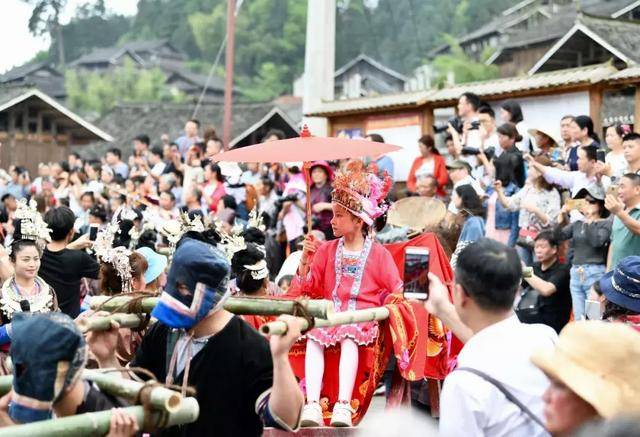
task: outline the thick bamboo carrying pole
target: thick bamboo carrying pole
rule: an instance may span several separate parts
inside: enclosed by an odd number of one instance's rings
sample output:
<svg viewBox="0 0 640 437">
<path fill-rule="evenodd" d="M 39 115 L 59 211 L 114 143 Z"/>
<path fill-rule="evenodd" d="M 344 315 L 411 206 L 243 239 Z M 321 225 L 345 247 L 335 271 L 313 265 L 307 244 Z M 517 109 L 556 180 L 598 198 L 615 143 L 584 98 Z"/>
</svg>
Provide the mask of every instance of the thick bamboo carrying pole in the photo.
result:
<svg viewBox="0 0 640 437">
<path fill-rule="evenodd" d="M 160 385 L 153 386 L 140 382 L 120 377 L 117 372 L 111 373 L 88 369 L 83 369 L 82 378 L 95 383 L 103 392 L 126 399 L 132 402 L 139 402 L 141 391 L 149 389 L 149 403 L 153 409 L 170 413 L 177 413 L 180 409 L 184 399 L 179 392 L 174 391 Z M 4 395 L 11 390 L 13 377 L 12 375 L 0 376 L 0 395 Z M 1 430 L 0 435 L 3 435 Z"/>
<path fill-rule="evenodd" d="M 257 298 L 245 297 L 232 297 L 225 302 L 224 307 L 227 311 L 241 315 L 270 315 L 293 314 L 297 306 L 296 302 L 302 304 L 311 316 L 327 319 L 334 311 L 333 302 L 325 300 L 313 300 L 299 301 L 280 299 Z M 114 297 L 104 296 L 94 296 L 90 298 L 89 304 L 92 309 L 98 309 L 110 312 L 127 313 L 131 311 L 129 304 L 134 298 L 126 296 L 118 296 Z M 155 297 L 146 297 L 139 300 L 135 306 L 145 313 L 150 313 L 158 302 L 159 298 Z"/>
<path fill-rule="evenodd" d="M 90 316 L 82 319 L 78 319 L 76 323 L 81 332 L 85 333 L 91 331 L 103 331 L 108 330 L 112 327 L 112 322 L 117 322 L 120 328 L 138 328 L 146 319 L 145 315 L 137 314 L 116 313 L 111 315 L 103 316 Z"/>
<path fill-rule="evenodd" d="M 330 315 L 328 319 L 324 319 L 314 318 L 315 327 L 328 327 L 356 323 L 384 320 L 389 317 L 389 310 L 385 307 L 375 307 L 367 309 L 339 312 Z M 264 335 L 285 335 L 287 331 L 287 323 L 280 321 L 275 321 L 261 325 L 260 330 Z M 309 329 L 309 322 L 305 319 L 301 319 L 303 322 L 301 327 L 303 331 Z"/>
<path fill-rule="evenodd" d="M 104 435 L 109 431 L 110 421 L 112 410 L 77 415 L 3 428 L 0 433 L 3 437 L 37 437 L 41 436 L 52 437 L 62 437 L 73 436 L 78 437 Z M 151 416 L 145 418 L 145 410 L 143 406 L 135 406 L 123 408 L 123 410 L 135 417 L 139 428 L 144 431 L 152 431 L 144 428 L 146 423 L 150 423 L 154 427 L 162 428 L 195 422 L 199 414 L 199 406 L 195 398 L 189 397 L 183 399 L 179 409 L 173 413 L 169 413 L 153 410 L 146 412 Z"/>
</svg>

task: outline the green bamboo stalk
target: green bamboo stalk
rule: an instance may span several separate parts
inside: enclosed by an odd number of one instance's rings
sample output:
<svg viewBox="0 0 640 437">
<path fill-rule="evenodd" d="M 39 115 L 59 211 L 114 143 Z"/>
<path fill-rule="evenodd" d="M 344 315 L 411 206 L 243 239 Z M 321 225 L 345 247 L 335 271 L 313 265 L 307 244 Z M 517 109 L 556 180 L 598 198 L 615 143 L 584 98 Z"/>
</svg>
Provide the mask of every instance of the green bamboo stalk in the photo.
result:
<svg viewBox="0 0 640 437">
<path fill-rule="evenodd" d="M 105 316 L 95 316 L 95 315 L 76 320 L 76 323 L 81 332 L 85 333 L 91 331 L 103 331 L 111 329 L 112 322 L 117 322 L 121 328 L 138 328 L 145 320 L 145 315 L 135 314 L 118 313 Z"/>
<path fill-rule="evenodd" d="M 1 435 L 7 437 L 66 437 L 71 435 L 77 437 L 104 435 L 109 431 L 110 421 L 112 410 L 82 414 L 61 418 L 2 428 Z M 150 422 L 157 427 L 168 427 L 195 422 L 199 415 L 199 406 L 195 398 L 190 397 L 184 398 L 180 407 L 176 412 L 170 413 L 150 410 Z M 153 431 L 149 429 L 143 429 L 145 422 L 145 412 L 142 406 L 123 407 L 124 411 L 135 417 L 139 428 L 143 431 Z"/>
<path fill-rule="evenodd" d="M 140 382 L 120 377 L 118 372 L 108 373 L 102 371 L 89 369 L 84 369 L 82 375 L 84 379 L 94 382 L 103 392 L 126 399 L 132 402 L 138 402 L 140 392 L 147 384 Z M 180 393 L 161 386 L 156 386 L 151 389 L 149 401 L 153 408 L 161 411 L 165 411 L 169 413 L 175 413 L 180 409 L 183 399 Z M 12 387 L 12 375 L 0 376 L 0 395 L 4 395 L 10 391 Z"/>
<path fill-rule="evenodd" d="M 315 327 L 328 327 L 356 323 L 384 320 L 389 317 L 389 310 L 385 307 L 375 307 L 373 308 L 333 313 L 328 319 L 315 319 Z M 261 333 L 265 335 L 286 335 L 288 327 L 286 323 L 281 321 L 274 321 L 262 325 L 260 329 Z M 304 331 L 310 327 L 306 319 L 300 318 L 302 324 L 301 329 Z"/>
<path fill-rule="evenodd" d="M 294 300 L 261 298 L 241 297 L 232 297 L 227 300 L 224 305 L 224 309 L 235 314 L 248 315 L 271 315 L 292 314 L 294 310 Z M 124 313 L 128 312 L 127 303 L 133 298 L 126 296 L 120 296 L 112 298 L 105 296 L 93 296 L 89 301 L 91 309 L 99 309 L 110 312 L 115 311 Z M 309 300 L 303 302 L 311 316 L 325 319 L 329 317 L 334 311 L 332 302 L 325 300 Z M 147 298 L 142 298 L 140 304 L 142 311 L 147 313 L 151 312 L 160 298 L 154 297 Z"/>
</svg>

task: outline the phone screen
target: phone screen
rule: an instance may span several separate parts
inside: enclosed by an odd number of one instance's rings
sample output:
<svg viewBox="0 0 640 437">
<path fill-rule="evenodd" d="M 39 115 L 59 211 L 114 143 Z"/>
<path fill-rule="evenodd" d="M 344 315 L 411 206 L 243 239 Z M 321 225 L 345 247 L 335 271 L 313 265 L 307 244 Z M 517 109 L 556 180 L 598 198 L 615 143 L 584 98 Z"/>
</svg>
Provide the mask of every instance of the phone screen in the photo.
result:
<svg viewBox="0 0 640 437">
<path fill-rule="evenodd" d="M 426 300 L 428 297 L 428 289 L 429 283 L 428 279 L 429 265 L 429 253 L 428 249 L 420 247 L 407 247 L 405 250 L 404 273 L 404 294 L 405 298 L 410 299 Z"/>
<path fill-rule="evenodd" d="M 97 236 L 98 230 L 98 226 L 91 226 L 90 228 L 89 237 L 90 241 L 95 241 Z"/>
<path fill-rule="evenodd" d="M 601 162 L 605 162 L 605 160 L 606 154 L 604 150 L 597 150 L 597 160 Z"/>
</svg>

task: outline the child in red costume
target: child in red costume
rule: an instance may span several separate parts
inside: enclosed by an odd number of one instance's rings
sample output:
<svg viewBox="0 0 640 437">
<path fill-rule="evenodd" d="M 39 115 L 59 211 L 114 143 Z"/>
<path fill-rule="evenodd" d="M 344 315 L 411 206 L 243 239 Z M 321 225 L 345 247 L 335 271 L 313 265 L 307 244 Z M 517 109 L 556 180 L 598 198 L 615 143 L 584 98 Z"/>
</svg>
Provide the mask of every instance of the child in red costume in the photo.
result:
<svg viewBox="0 0 640 437">
<path fill-rule="evenodd" d="M 372 173 L 365 171 L 361 162 L 357 161 L 349 164 L 346 172 L 338 175 L 333 184 L 332 202 L 333 216 L 331 223 L 334 235 L 340 238 L 322 244 L 309 235 L 305 241 L 301 262 L 297 273 L 292 282 L 289 295 L 295 296 L 303 293 L 312 297 L 332 300 L 337 312 L 382 306 L 388 294 L 401 290 L 403 284 L 391 255 L 383 246 L 374 241 L 370 231 L 375 219 L 387 211 L 383 202 L 392 182 L 387 174 L 382 181 Z M 358 347 L 372 344 L 378 336 L 378 322 L 368 322 L 327 328 L 316 328 L 307 333 L 305 372 L 307 402 L 302 415 L 301 426 L 323 426 L 322 410 L 319 404 L 324 368 L 324 348 L 340 344 L 339 395 L 333 410 L 331 426 L 351 426 L 352 411 L 350 404 L 358 366 Z"/>
</svg>

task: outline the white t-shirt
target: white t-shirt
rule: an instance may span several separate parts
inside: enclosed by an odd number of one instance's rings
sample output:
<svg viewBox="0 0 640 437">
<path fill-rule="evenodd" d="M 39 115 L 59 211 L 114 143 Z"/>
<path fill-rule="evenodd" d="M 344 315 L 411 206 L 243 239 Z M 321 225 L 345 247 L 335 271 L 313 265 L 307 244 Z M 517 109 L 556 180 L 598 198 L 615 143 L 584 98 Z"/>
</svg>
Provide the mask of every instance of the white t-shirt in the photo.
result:
<svg viewBox="0 0 640 437">
<path fill-rule="evenodd" d="M 482 371 L 500 382 L 538 417 L 543 420 L 543 404 L 542 396 L 550 383 L 544 373 L 529 361 L 533 352 L 541 348 L 552 348 L 557 339 L 557 335 L 553 329 L 545 325 L 537 324 L 523 324 L 514 316 L 492 325 L 475 334 L 465 345 L 458 356 L 458 368 L 467 367 Z M 548 435 L 544 429 L 534 422 L 509 400 L 492 384 L 477 375 L 467 371 L 457 370 L 449 374 L 445 380 L 440 399 L 440 414 L 439 430 L 442 437 L 474 436 L 488 436 L 492 437 L 511 436 L 541 437 Z"/>
<path fill-rule="evenodd" d="M 424 177 L 428 176 L 432 176 L 434 175 L 435 167 L 435 162 L 432 158 L 431 160 L 425 162 L 416 170 L 415 174 L 416 180 L 418 180 Z"/>
</svg>

